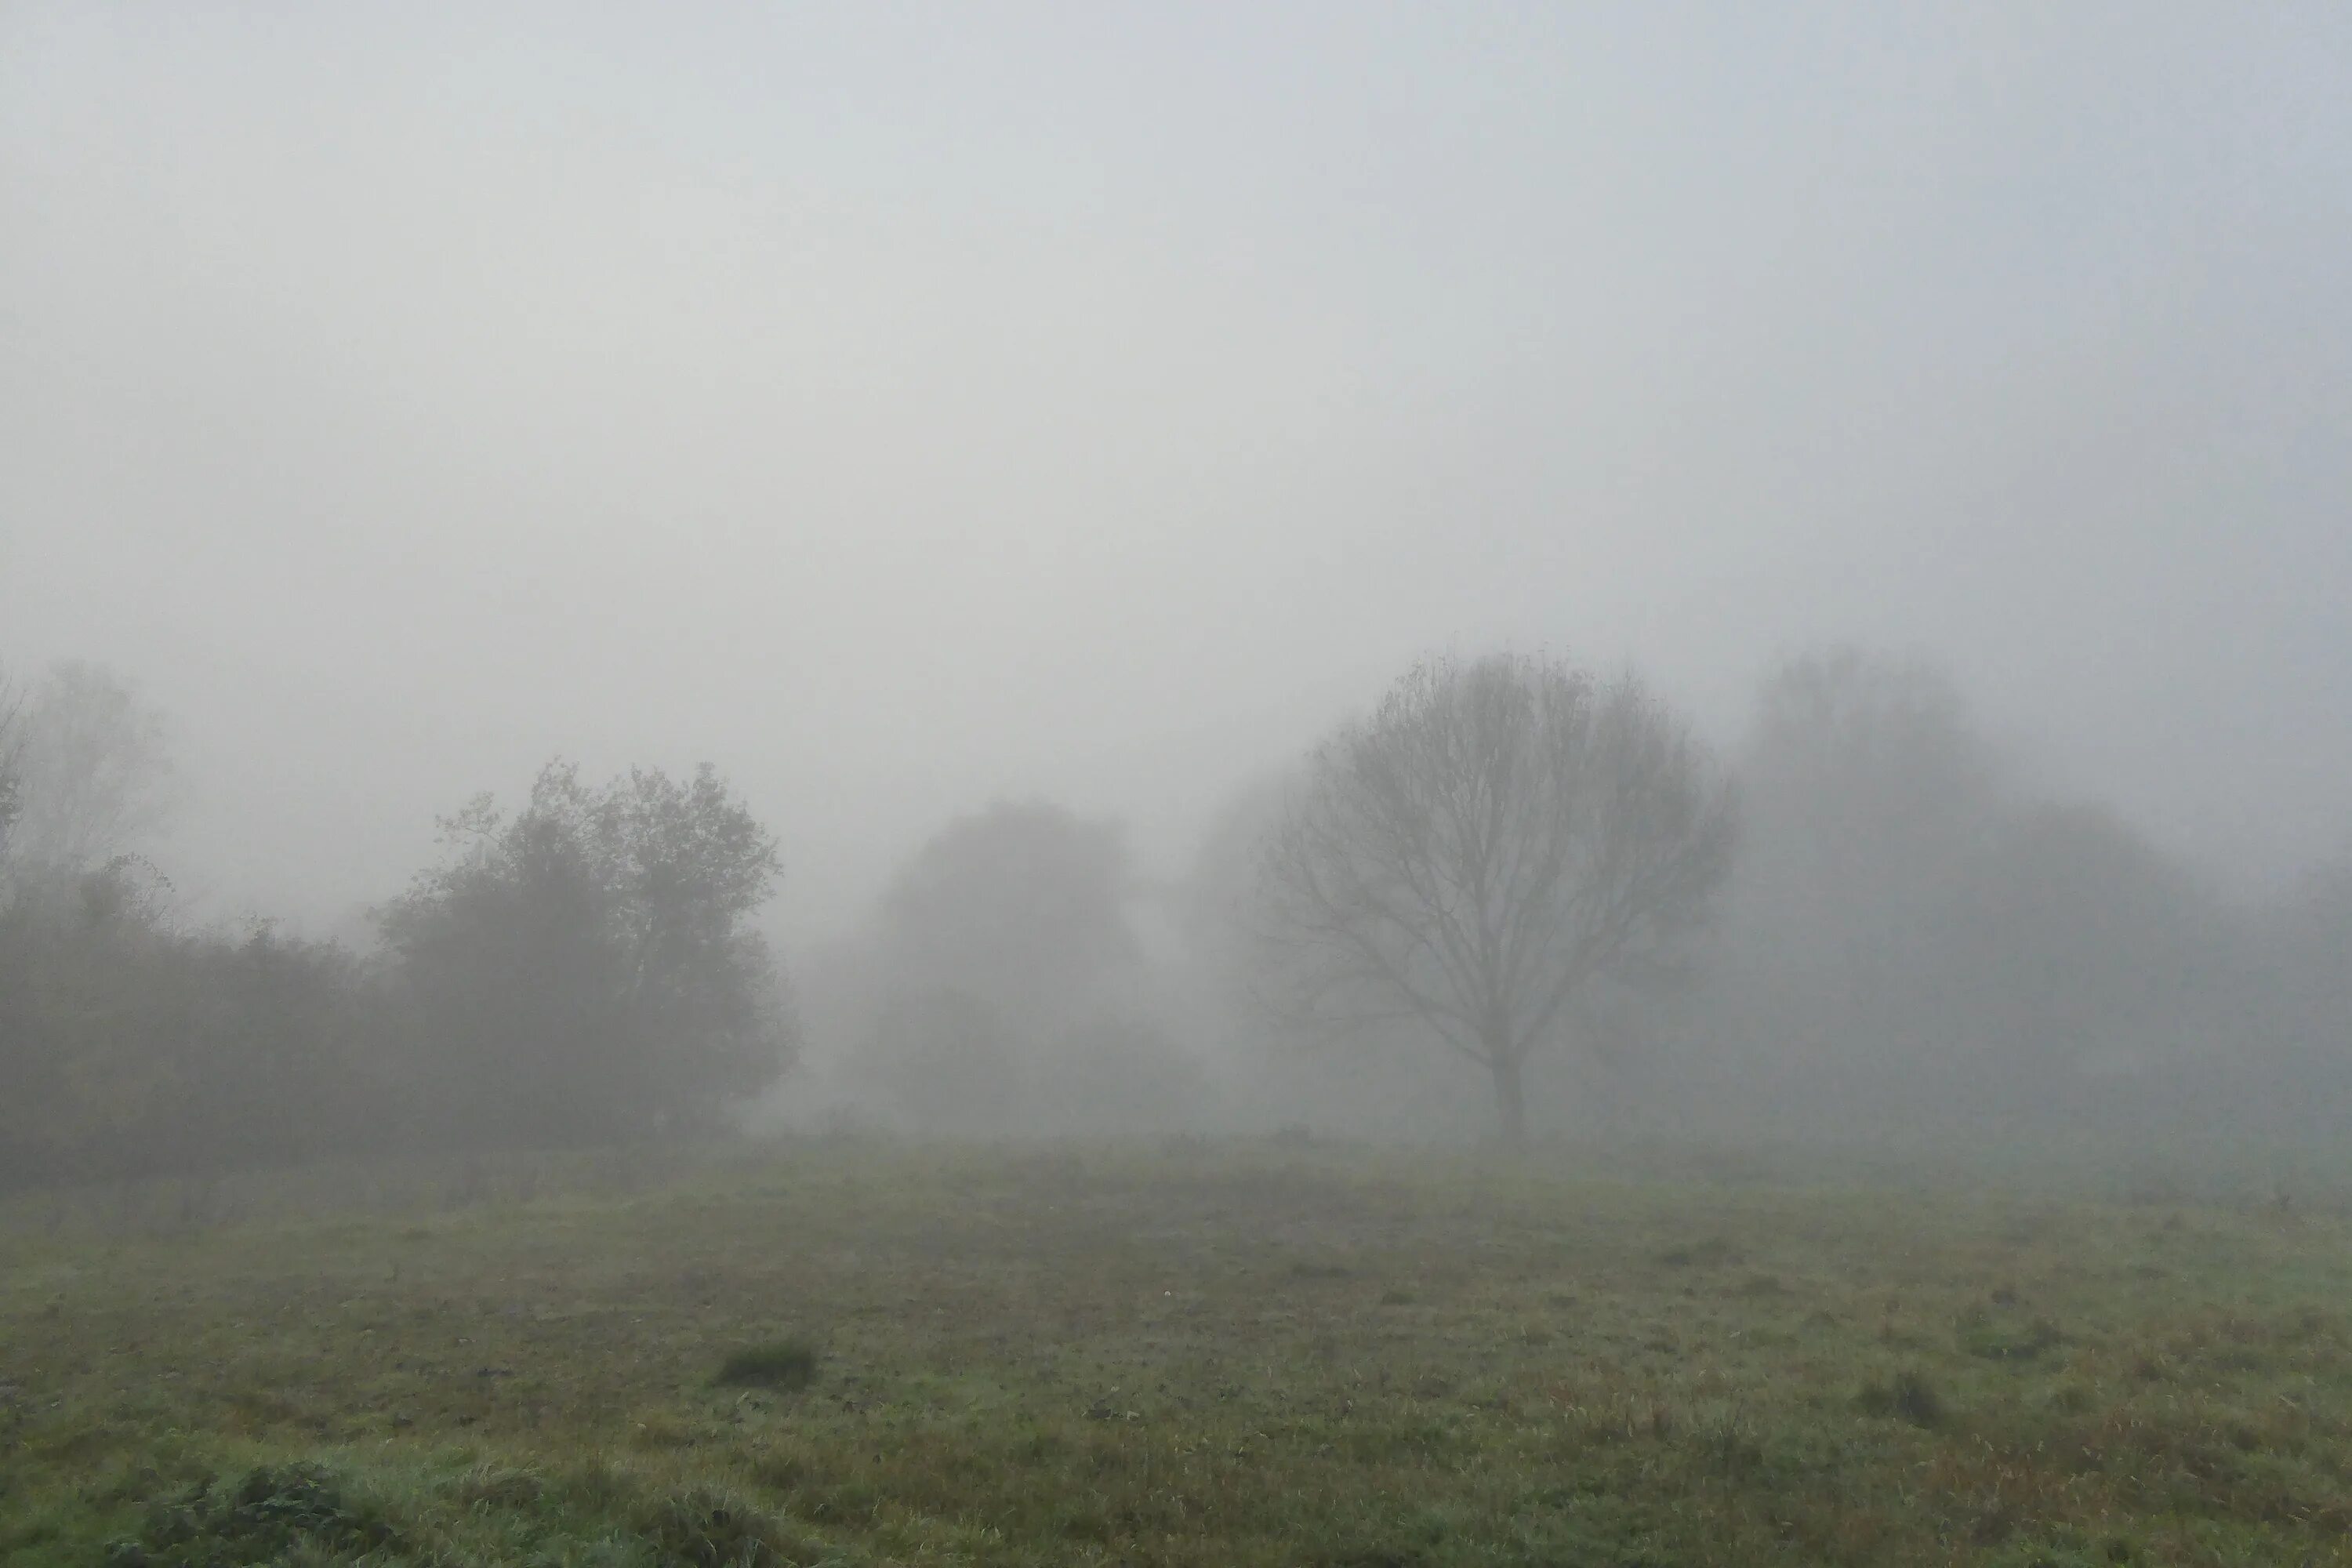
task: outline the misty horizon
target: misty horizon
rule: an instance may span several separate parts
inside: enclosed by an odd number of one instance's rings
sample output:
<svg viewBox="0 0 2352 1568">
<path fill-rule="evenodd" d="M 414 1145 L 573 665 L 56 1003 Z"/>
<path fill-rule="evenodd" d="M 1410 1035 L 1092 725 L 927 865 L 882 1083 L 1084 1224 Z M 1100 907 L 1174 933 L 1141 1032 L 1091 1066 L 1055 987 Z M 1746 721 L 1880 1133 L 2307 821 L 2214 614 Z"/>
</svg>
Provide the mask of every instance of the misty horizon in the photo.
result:
<svg viewBox="0 0 2352 1568">
<path fill-rule="evenodd" d="M 1484 5 L 236 7 L 0 0 L 0 1560 L 11 1564 L 719 1565 L 2060 1565 L 2345 1562 L 2352 1512 L 2352 11 L 2337 4 Z"/>
<path fill-rule="evenodd" d="M 2106 801 L 2233 893 L 2264 894 L 2352 841 L 2351 315 L 2336 282 L 2352 237 L 2352 25 L 2328 8 L 1916 16 L 1824 6 L 1781 28 L 1650 12 L 1463 16 L 1304 8 L 1280 16 L 845 14 L 683 26 L 173 16 L 26 6 L 1 20 L 0 659 L 21 677 L 64 658 L 117 668 L 173 721 L 178 801 L 161 858 L 194 910 L 342 931 L 430 856 L 434 819 L 486 788 L 512 802 L 553 754 L 593 773 L 713 761 L 782 840 L 778 931 L 801 946 L 863 921 L 896 865 L 940 826 L 1000 798 L 1045 797 L 1129 824 L 1144 866 L 1174 875 L 1221 806 L 1433 650 L 1558 649 L 1597 666 L 1636 665 L 1727 749 L 1776 658 L 1842 640 L 1934 658 L 2044 794 Z"/>
</svg>

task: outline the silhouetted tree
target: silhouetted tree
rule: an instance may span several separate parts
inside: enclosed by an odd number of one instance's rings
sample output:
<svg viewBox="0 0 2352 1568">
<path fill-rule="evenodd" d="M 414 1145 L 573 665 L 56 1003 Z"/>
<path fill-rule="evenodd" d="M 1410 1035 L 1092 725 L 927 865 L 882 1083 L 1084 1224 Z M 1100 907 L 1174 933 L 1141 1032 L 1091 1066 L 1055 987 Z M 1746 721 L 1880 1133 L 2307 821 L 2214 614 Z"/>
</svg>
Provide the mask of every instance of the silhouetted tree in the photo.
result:
<svg viewBox="0 0 2352 1568">
<path fill-rule="evenodd" d="M 1409 1016 L 1489 1075 L 1505 1138 L 1525 1138 L 1524 1067 L 1534 1051 L 1558 1039 L 1571 1004 L 1601 980 L 1648 983 L 1668 976 L 1729 869 L 1735 833 L 1729 791 L 1687 727 L 1631 675 L 1606 684 L 1554 658 L 1504 654 L 1467 663 L 1434 658 L 1408 672 L 1369 719 L 1347 725 L 1319 748 L 1269 843 L 1261 868 L 1265 931 L 1290 1005 L 1303 1015 L 1342 1025 L 1376 1017 Z"/>
</svg>

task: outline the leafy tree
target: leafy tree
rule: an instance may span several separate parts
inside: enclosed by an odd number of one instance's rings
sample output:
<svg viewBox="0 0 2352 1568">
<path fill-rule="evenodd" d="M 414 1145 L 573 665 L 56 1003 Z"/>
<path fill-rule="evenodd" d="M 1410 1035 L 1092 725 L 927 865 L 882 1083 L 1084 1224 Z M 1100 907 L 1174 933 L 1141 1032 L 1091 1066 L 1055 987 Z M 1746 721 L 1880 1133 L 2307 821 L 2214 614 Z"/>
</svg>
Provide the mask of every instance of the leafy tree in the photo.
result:
<svg viewBox="0 0 2352 1568">
<path fill-rule="evenodd" d="M 415 1029 L 422 1092 L 417 1115 L 468 1142 L 557 1143 L 604 1141 L 709 1128 L 730 1098 L 764 1089 L 789 1063 L 795 1036 L 773 962 L 749 919 L 771 891 L 779 869 L 775 844 L 707 765 L 684 784 L 643 769 L 597 790 L 560 763 L 541 771 L 525 808 L 509 819 L 483 796 L 443 824 L 449 857 L 380 914 Z"/>
<path fill-rule="evenodd" d="M 188 1048 L 188 991 L 179 984 L 179 940 L 163 919 L 169 885 L 151 867 L 126 856 L 74 879 L 52 874 L 21 882 L 0 912 L 0 1169 L 20 1179 L 107 1176 L 168 1168 L 171 1161 L 152 1134 L 179 1106 L 180 1093 L 197 1060 Z"/>
<path fill-rule="evenodd" d="M 895 986 L 881 1001 L 860 1042 L 852 1076 L 898 1117 L 919 1131 L 998 1136 L 1022 1131 L 1035 1110 L 1031 1066 L 998 1011 L 985 999 L 950 985 Z"/>
<path fill-rule="evenodd" d="M 1370 718 L 1345 726 L 1316 752 L 1261 863 L 1265 931 L 1294 1011 L 1339 1026 L 1403 1016 L 1489 1075 L 1505 1138 L 1525 1139 L 1525 1064 L 1564 1032 L 1571 1005 L 1607 980 L 1650 984 L 1671 976 L 1730 867 L 1735 831 L 1729 790 L 1686 726 L 1631 675 L 1607 684 L 1555 658 L 1503 654 L 1464 664 L 1446 657 L 1420 664 L 1397 683 Z"/>
</svg>

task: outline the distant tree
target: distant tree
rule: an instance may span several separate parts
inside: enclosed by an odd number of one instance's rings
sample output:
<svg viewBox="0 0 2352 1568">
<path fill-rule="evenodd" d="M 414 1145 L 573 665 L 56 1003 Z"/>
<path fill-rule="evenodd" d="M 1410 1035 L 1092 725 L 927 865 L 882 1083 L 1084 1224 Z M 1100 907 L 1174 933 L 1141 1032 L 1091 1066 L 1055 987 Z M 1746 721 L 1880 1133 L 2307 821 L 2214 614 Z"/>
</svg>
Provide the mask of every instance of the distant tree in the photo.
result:
<svg viewBox="0 0 2352 1568">
<path fill-rule="evenodd" d="M 1744 805 L 1755 830 L 1745 855 L 1755 879 L 1771 879 L 1775 921 L 1809 926 L 1845 921 L 1874 931 L 1912 919 L 1935 900 L 1939 887 L 1977 851 L 2000 808 L 2000 763 L 1979 734 L 1957 686 L 1934 665 L 1843 647 L 1801 655 L 1780 664 L 1760 689 L 1754 727 L 1741 759 Z"/>
<path fill-rule="evenodd" d="M 1082 1019 L 1045 1043 L 1037 1090 L 1054 1124 L 1104 1136 L 1133 1136 L 1199 1130 L 1211 1120 L 1214 1110 L 1213 1092 L 1203 1065 L 1160 1027 L 1139 1018 L 1110 1014 Z"/>
<path fill-rule="evenodd" d="M 0 668 L 0 896 L 6 892 L 5 872 L 10 861 L 12 834 L 22 809 L 22 699 L 7 677 L 5 669 Z"/>
<path fill-rule="evenodd" d="M 1206 994 L 1206 1001 L 1234 1015 L 1252 1014 L 1251 1024 L 1261 1026 L 1266 1021 L 1251 1003 L 1256 961 L 1253 927 L 1258 901 L 1258 879 L 1265 845 L 1281 820 L 1295 781 L 1282 774 L 1256 779 L 1225 801 L 1211 818 L 1188 873 L 1176 893 L 1177 923 L 1194 989 Z"/>
<path fill-rule="evenodd" d="M 1730 867 L 1735 834 L 1729 789 L 1689 730 L 1632 675 L 1606 683 L 1553 658 L 1504 654 L 1466 663 L 1441 658 L 1420 664 L 1399 681 L 1370 718 L 1346 726 L 1318 749 L 1268 844 L 1261 868 L 1265 933 L 1290 1008 L 1337 1024 L 1406 1016 L 1489 1075 L 1505 1138 L 1525 1139 L 1525 1064 L 1562 1033 L 1571 1006 L 1597 982 L 1652 983 L 1672 974 Z"/>
<path fill-rule="evenodd" d="M 2267 945 L 2275 955 L 2283 997 L 2293 1005 L 2295 1034 L 2314 1048 L 2324 1052 L 2352 1076 L 2352 854 L 2343 855 L 2313 869 L 2301 878 L 2268 919 Z"/>
<path fill-rule="evenodd" d="M 656 771 L 639 770 L 598 790 L 582 783 L 574 767 L 552 763 L 540 774 L 525 809 L 508 819 L 484 796 L 443 824 L 450 856 L 379 915 L 413 1018 L 428 1126 L 457 1129 L 467 1141 L 571 1144 L 709 1128 L 730 1099 L 766 1088 L 788 1065 L 795 1037 L 773 963 L 749 919 L 768 896 L 779 870 L 775 844 L 707 765 L 683 784 Z"/>
<path fill-rule="evenodd" d="M 886 984 L 903 989 L 947 988 L 982 1001 L 1010 1028 L 1034 1030 L 1058 1023 L 1089 1004 L 1108 977 L 1136 960 L 1137 949 L 1125 908 L 1132 879 L 1124 839 L 1117 824 L 1087 820 L 1060 806 L 1041 801 L 996 805 L 950 824 L 919 849 L 895 878 L 884 899 L 877 931 Z"/>
<path fill-rule="evenodd" d="M 184 1037 L 169 1016 L 174 997 L 165 983 L 172 940 L 160 921 L 161 884 L 148 867 L 122 859 L 75 879 L 51 877 L 25 880 L 0 909 L 0 1180 L 67 1179 L 130 1173 L 142 1151 L 134 1135 L 151 1125 L 158 1107 L 168 1105 L 183 1060 Z"/>
<path fill-rule="evenodd" d="M 2109 810 L 2037 798 L 1987 739 L 1951 678 L 1918 659 L 1843 647 L 1809 652 L 1780 664 L 1762 684 L 1742 761 L 1744 840 L 1720 931 L 1724 950 L 1709 1005 L 1713 1034 L 1743 1042 L 1752 1094 L 1787 1096 L 1779 1108 L 1817 1131 L 1975 1120 L 2073 1129 L 2093 1115 L 2123 1121 L 2189 1098 L 2181 1085 L 2238 1046 L 2250 988 L 2242 934 L 2220 900 L 2191 873 Z"/>
<path fill-rule="evenodd" d="M 68 878 L 88 872 L 138 846 L 163 820 L 172 767 L 163 718 L 120 677 L 100 666 L 70 660 L 55 666 L 24 701 L 16 722 L 7 853 L 17 866 Z"/>
<path fill-rule="evenodd" d="M 881 1001 L 861 1040 L 851 1075 L 864 1088 L 874 1092 L 896 1118 L 919 1131 L 990 1136 L 1017 1131 L 1034 1120 L 1034 1105 L 1030 1067 L 1003 1017 L 985 999 L 950 985 L 894 986 Z"/>
<path fill-rule="evenodd" d="M 914 853 L 888 888 L 863 951 L 866 994 L 846 1073 L 923 1129 L 980 1135 L 1060 1131 L 1097 1131 L 1142 1124 L 1130 1102 L 1165 1089 L 1159 1110 L 1181 1121 L 1199 1109 L 1201 1070 L 1164 1026 L 1168 999 L 1157 991 L 1131 916 L 1138 891 L 1120 828 L 1045 802 L 1000 803 L 950 824 Z"/>
<path fill-rule="evenodd" d="M 1896 1072 L 1907 1076 L 1962 1039 L 1966 1030 L 1946 917 L 1957 890 L 2009 810 L 2001 765 L 1949 677 L 1927 661 L 1835 647 L 1788 658 L 1760 683 L 1754 721 L 1739 757 L 1743 825 L 1741 861 L 1727 892 L 1718 997 L 1728 1012 L 1717 1027 L 1783 1083 L 1790 1067 L 1820 1071 L 1843 1096 L 1864 1096 Z M 1811 1083 L 1799 1113 L 1822 1102 L 1824 1084 Z"/>
<path fill-rule="evenodd" d="M 2110 812 L 2095 806 L 2043 805 L 2015 812 L 1993 832 L 1958 883 L 1937 930 L 1969 1035 L 1966 1058 L 1987 1096 L 2013 1107 L 2042 1101 L 2087 1071 L 2121 1072 L 2175 1065 L 2184 1053 L 2212 1044 L 2212 1027 L 2234 991 L 2228 928 L 2220 902 L 2187 870 Z"/>
<path fill-rule="evenodd" d="M 300 1163 L 382 1150 L 393 1144 L 394 1057 L 400 1046 L 374 965 L 337 944 L 290 936 L 268 921 L 255 921 L 242 932 L 184 937 L 177 943 L 173 987 L 184 994 L 186 1074 L 173 1100 L 169 1128 L 158 1128 L 156 1142 L 181 1169 Z"/>
<path fill-rule="evenodd" d="M 2282 1120 L 2321 1128 L 2328 1136 L 2338 1136 L 2352 1108 L 2352 853 L 2314 868 L 2249 922 L 2258 990 L 2253 1007 L 2263 1037 L 2264 1055 L 2281 1101 Z"/>
<path fill-rule="evenodd" d="M 0 679 L 0 1182 L 114 1173 L 146 1168 L 163 1156 L 153 1137 L 157 1110 L 170 1105 L 186 1066 L 185 992 L 172 984 L 179 942 L 162 918 L 170 883 L 148 862 L 124 847 L 152 825 L 168 766 L 159 718 L 118 679 L 92 665 L 59 664 L 29 693 Z"/>
<path fill-rule="evenodd" d="M 387 1040 L 380 992 L 363 963 L 342 949 L 285 937 L 261 923 L 244 937 L 176 928 L 167 916 L 168 889 L 152 867 L 125 856 L 75 879 L 44 878 L 0 906 L 0 1183 L 210 1172 L 382 1150 L 387 1142 L 382 1080 Z"/>
</svg>

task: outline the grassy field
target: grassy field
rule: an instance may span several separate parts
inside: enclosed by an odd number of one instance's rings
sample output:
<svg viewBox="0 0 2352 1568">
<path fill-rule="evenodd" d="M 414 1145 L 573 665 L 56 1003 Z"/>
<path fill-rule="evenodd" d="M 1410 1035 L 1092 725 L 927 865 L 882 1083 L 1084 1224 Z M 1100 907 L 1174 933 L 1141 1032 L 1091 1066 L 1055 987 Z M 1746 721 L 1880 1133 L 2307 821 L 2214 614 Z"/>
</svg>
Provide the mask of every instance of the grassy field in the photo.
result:
<svg viewBox="0 0 2352 1568">
<path fill-rule="evenodd" d="M 70 1219 L 0 1230 L 0 1561 L 18 1563 L 1549 1564 L 2352 1563 L 2352 1225 L 2323 1205 L 2126 1204 L 1941 1185 L 1601 1175 L 1597 1168 L 1266 1145 L 1023 1153 L 811 1142 L 731 1160 L 626 1195 L 469 1194 L 355 1218 L 273 1218 L 106 1237 Z"/>
</svg>

